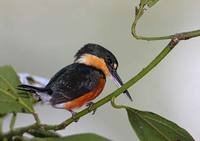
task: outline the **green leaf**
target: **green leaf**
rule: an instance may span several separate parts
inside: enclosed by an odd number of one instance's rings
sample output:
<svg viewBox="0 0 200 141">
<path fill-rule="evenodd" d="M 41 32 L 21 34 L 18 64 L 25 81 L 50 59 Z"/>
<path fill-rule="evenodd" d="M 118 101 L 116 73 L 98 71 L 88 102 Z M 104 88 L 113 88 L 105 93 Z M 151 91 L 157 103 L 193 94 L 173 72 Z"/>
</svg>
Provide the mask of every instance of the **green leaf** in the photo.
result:
<svg viewBox="0 0 200 141">
<path fill-rule="evenodd" d="M 147 3 L 148 7 L 151 7 L 156 4 L 159 0 L 148 0 Z"/>
<path fill-rule="evenodd" d="M 20 81 L 16 73 L 12 67 L 10 66 L 2 66 L 4 67 L 0 67 L 0 108 L 0 114 L 5 114 L 13 112 L 23 112 L 30 113 L 34 112 L 32 105 L 33 105 L 33 100 L 29 93 L 23 92 L 21 92 L 19 93 L 16 88 L 20 83 Z"/>
<path fill-rule="evenodd" d="M 151 7 L 156 4 L 159 0 L 140 0 L 140 5 L 145 5 L 143 6 L 148 5 L 146 6 Z"/>
<path fill-rule="evenodd" d="M 86 134 L 81 134 L 73 135 L 65 137 L 57 138 L 37 138 L 29 139 L 30 140 L 27 139 L 23 141 L 111 141 L 107 139 L 98 135 L 90 133 L 84 133 Z"/>
<path fill-rule="evenodd" d="M 176 124 L 156 114 L 151 112 L 141 111 L 127 107 L 126 109 L 128 114 L 129 120 L 132 127 L 135 131 L 137 135 L 141 141 L 194 141 L 193 137 L 184 129 L 180 127 Z"/>
<path fill-rule="evenodd" d="M 12 86 L 16 86 L 21 83 L 20 82 L 20 81 L 16 73 L 12 67 L 8 65 L 1 67 L 0 68 L 0 75 L 4 77 Z"/>
<path fill-rule="evenodd" d="M 136 17 L 134 22 L 136 25 L 137 22 L 141 17 L 147 9 L 146 5 L 147 6 L 150 8 L 156 4 L 159 0 L 140 0 L 140 2 L 139 6 L 135 8 L 135 15 Z"/>
</svg>

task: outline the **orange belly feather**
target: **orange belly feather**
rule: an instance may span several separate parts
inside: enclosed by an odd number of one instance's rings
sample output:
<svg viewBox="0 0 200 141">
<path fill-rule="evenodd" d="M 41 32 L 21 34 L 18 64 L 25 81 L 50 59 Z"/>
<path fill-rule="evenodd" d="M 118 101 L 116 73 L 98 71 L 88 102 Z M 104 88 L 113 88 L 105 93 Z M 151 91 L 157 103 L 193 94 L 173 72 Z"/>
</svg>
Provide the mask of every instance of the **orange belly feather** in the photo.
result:
<svg viewBox="0 0 200 141">
<path fill-rule="evenodd" d="M 64 108 L 68 110 L 75 109 L 73 108 L 78 108 L 80 107 L 86 103 L 96 98 L 102 91 L 105 85 L 105 79 L 103 78 L 102 77 L 99 81 L 99 83 L 95 89 L 90 92 L 87 93 L 80 97 L 68 102 L 64 104 Z"/>
</svg>

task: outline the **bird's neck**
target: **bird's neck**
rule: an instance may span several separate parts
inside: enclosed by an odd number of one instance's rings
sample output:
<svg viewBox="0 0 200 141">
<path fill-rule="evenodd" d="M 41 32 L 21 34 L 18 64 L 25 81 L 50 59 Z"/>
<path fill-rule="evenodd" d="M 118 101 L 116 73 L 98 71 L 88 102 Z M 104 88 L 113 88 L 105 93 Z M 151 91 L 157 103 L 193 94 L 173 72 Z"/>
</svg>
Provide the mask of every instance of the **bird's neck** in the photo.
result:
<svg viewBox="0 0 200 141">
<path fill-rule="evenodd" d="M 98 57 L 94 55 L 89 54 L 85 54 L 83 55 L 76 60 L 75 59 L 75 63 L 79 63 L 94 67 L 97 69 L 101 70 L 105 75 L 106 76 L 110 75 L 109 71 L 105 62 L 104 59 Z"/>
</svg>

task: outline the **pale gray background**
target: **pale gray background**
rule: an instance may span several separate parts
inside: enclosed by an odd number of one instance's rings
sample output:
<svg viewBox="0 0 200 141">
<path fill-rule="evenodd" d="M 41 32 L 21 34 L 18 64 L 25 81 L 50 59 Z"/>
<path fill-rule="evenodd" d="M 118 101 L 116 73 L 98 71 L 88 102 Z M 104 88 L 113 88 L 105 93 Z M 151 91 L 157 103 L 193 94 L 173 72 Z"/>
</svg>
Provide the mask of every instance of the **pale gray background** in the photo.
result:
<svg viewBox="0 0 200 141">
<path fill-rule="evenodd" d="M 11 64 L 19 72 L 28 72 L 37 75 L 49 78 L 62 67 L 70 64 L 73 60 L 73 56 L 78 49 L 88 42 L 98 43 L 115 53 L 119 61 L 120 65 L 118 72 L 125 82 L 137 73 L 155 57 L 163 48 L 167 43 L 167 41 L 148 42 L 144 41 L 137 41 L 131 37 L 130 30 L 134 14 L 134 8 L 138 3 L 138 1 L 130 0 L 49 0 L 0 0 L 0 65 Z M 150 73 L 143 79 L 133 87 L 129 89 L 134 99 L 133 104 L 123 95 L 119 97 L 118 102 L 143 110 L 153 111 L 177 123 L 189 131 L 197 141 L 200 140 L 200 54 L 200 38 L 196 38 L 188 41 L 182 42 Z M 199 0 L 162 0 L 154 7 L 142 18 L 138 27 L 138 32 L 147 35 L 160 35 L 192 30 L 200 28 Z M 104 136 L 116 141 L 126 140 L 127 141 L 138 140 L 135 134 L 129 125 L 125 111 L 113 109 L 109 103 L 98 109 L 95 116 L 88 115 L 83 118 L 77 123 L 71 124 L 66 130 L 61 132 L 65 135 L 87 132 L 93 132 Z M 71 115 L 66 111 L 53 109 L 51 106 L 39 105 L 36 108 L 43 122 L 53 124 L 59 123 Z M 26 125 L 32 123 L 32 117 L 28 115 L 24 115 L 18 117 L 17 126 Z M 117 88 L 109 79 L 102 95 L 99 98 L 103 97 Z M 7 129 L 9 117 L 8 117 L 4 126 Z"/>
</svg>

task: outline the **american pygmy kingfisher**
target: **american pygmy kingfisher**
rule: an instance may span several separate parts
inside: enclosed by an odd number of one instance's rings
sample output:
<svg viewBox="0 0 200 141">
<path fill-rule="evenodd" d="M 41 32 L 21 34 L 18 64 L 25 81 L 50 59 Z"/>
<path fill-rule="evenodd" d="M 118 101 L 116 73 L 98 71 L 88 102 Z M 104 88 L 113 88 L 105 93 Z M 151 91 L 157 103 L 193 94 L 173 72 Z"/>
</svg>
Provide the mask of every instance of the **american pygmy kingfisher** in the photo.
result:
<svg viewBox="0 0 200 141">
<path fill-rule="evenodd" d="M 54 75 L 50 80 L 48 84 L 44 87 L 37 87 L 26 85 L 19 85 L 18 89 L 30 92 L 35 93 L 39 96 L 41 100 L 45 102 L 49 102 L 52 106 L 56 108 L 65 109 L 69 111 L 74 115 L 73 109 L 76 108 L 81 107 L 82 105 L 90 103 L 90 101 L 96 98 L 102 91 L 104 87 L 106 80 L 106 76 L 112 79 L 118 87 L 122 87 L 123 83 L 118 74 L 117 75 L 118 62 L 116 58 L 110 51 L 99 45 L 95 44 L 88 44 L 83 47 L 76 53 L 74 63 L 63 68 Z M 129 97 L 132 102 L 132 98 L 127 90 L 123 92 Z"/>
</svg>

